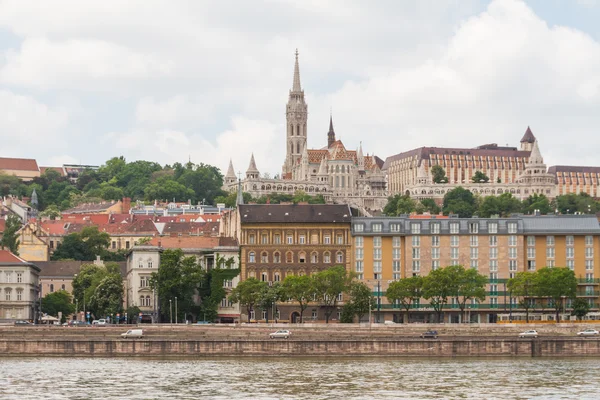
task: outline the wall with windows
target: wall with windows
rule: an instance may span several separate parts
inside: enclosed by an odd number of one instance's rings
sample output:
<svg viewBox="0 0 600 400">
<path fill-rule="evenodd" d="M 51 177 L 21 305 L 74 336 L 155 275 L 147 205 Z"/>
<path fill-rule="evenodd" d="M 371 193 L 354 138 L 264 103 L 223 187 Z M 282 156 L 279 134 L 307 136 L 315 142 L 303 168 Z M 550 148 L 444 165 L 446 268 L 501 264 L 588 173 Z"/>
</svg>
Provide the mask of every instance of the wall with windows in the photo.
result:
<svg viewBox="0 0 600 400">
<path fill-rule="evenodd" d="M 39 292 L 39 268 L 33 264 L 23 263 L 16 264 L 0 263 L 0 320 L 16 320 L 20 319 L 31 320 L 35 319 L 35 306 L 38 300 Z"/>
</svg>

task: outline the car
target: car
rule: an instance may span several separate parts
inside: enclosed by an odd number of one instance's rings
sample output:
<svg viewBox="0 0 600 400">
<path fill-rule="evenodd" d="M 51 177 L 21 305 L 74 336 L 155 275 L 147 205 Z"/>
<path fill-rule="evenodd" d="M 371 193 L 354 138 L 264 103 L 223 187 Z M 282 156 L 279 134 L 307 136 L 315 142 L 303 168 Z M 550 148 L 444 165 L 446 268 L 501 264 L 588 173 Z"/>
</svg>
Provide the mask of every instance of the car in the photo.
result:
<svg viewBox="0 0 600 400">
<path fill-rule="evenodd" d="M 106 319 L 99 319 L 97 320 L 93 320 L 92 323 L 93 326 L 102 326 L 107 325 L 107 323 Z"/>
<path fill-rule="evenodd" d="M 69 327 L 70 326 L 79 327 L 83 326 L 87 326 L 87 323 L 84 321 L 72 320 L 68 322 Z"/>
<path fill-rule="evenodd" d="M 28 321 L 24 320 L 18 320 L 14 322 L 15 327 L 16 326 L 27 326 L 32 324 Z"/>
<path fill-rule="evenodd" d="M 287 330 L 279 330 L 275 332 L 269 334 L 270 339 L 281 338 L 287 339 L 292 335 L 291 331 Z"/>
<path fill-rule="evenodd" d="M 420 335 L 421 338 L 432 338 L 437 339 L 438 337 L 438 332 L 435 330 L 429 330 Z"/>
<path fill-rule="evenodd" d="M 384 325 L 394 325 L 395 323 L 394 321 L 390 320 L 386 320 L 385 322 L 384 320 Z"/>
<path fill-rule="evenodd" d="M 586 329 L 577 333 L 578 336 L 596 336 L 600 334 L 600 333 L 598 330 L 592 329 Z"/>
<path fill-rule="evenodd" d="M 141 329 L 131 329 L 126 332 L 121 334 L 121 336 L 123 339 L 132 338 L 142 338 L 143 336 L 143 330 Z"/>
<path fill-rule="evenodd" d="M 528 337 L 537 338 L 538 336 L 538 332 L 535 330 L 528 330 L 519 334 L 519 338 L 524 338 Z"/>
</svg>

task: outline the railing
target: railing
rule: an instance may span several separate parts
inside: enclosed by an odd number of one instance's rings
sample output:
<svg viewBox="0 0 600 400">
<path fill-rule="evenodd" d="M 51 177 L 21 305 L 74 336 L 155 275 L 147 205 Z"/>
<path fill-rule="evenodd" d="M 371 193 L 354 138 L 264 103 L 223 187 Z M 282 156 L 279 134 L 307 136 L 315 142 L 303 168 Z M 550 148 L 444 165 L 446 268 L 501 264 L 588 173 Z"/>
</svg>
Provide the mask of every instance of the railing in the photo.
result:
<svg viewBox="0 0 600 400">
<path fill-rule="evenodd" d="M 578 285 L 579 284 L 600 284 L 600 278 L 577 278 Z"/>
</svg>

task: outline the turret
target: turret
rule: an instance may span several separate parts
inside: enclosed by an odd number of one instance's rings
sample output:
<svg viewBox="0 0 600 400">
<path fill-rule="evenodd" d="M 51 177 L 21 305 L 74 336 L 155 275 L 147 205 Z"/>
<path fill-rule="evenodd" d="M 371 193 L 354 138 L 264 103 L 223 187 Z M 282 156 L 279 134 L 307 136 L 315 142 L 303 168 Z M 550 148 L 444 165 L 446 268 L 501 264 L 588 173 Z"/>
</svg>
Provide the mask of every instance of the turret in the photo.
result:
<svg viewBox="0 0 600 400">
<path fill-rule="evenodd" d="M 521 144 L 521 150 L 524 151 L 531 151 L 533 147 L 533 143 L 537 140 L 536 139 L 531 130 L 529 126 L 528 127 L 523 137 L 520 142 Z"/>
<path fill-rule="evenodd" d="M 335 134 L 332 121 L 332 116 L 330 113 L 330 122 L 328 134 L 328 146 L 326 147 L 330 148 L 332 144 L 336 141 Z"/>
<path fill-rule="evenodd" d="M 237 179 L 235 173 L 234 169 L 231 158 L 230 161 L 227 173 L 224 178 L 225 182 L 226 185 L 230 185 L 235 183 Z"/>
<path fill-rule="evenodd" d="M 252 152 L 250 163 L 248 168 L 246 172 L 246 178 L 249 179 L 258 179 L 260 174 L 259 173 L 258 169 L 257 169 L 253 153 Z"/>
<path fill-rule="evenodd" d="M 358 166 L 358 170 L 360 171 L 364 171 L 365 169 L 365 162 L 362 149 L 362 142 L 360 142 L 359 148 L 357 156 Z"/>
</svg>

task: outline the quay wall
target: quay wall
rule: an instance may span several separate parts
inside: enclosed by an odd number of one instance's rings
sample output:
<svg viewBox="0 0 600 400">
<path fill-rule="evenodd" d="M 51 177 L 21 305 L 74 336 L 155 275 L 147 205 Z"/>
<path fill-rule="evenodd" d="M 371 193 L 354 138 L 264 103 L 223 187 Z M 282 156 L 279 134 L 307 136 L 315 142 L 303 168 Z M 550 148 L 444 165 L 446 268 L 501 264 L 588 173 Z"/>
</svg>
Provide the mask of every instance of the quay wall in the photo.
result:
<svg viewBox="0 0 600 400">
<path fill-rule="evenodd" d="M 0 339 L 0 357 L 13 356 L 99 356 L 103 357 L 120 356 L 160 357 L 273 356 L 348 356 L 477 357 L 600 357 L 600 340 L 595 338 L 549 338 L 527 339 L 506 338 L 472 339 L 455 338 L 449 339 L 412 339 L 408 340 L 392 339 L 330 340 L 299 340 L 295 339 L 281 340 L 250 340 L 246 339 L 226 340 L 137 339 L 133 340 L 109 339 L 11 339 Z"/>
</svg>

